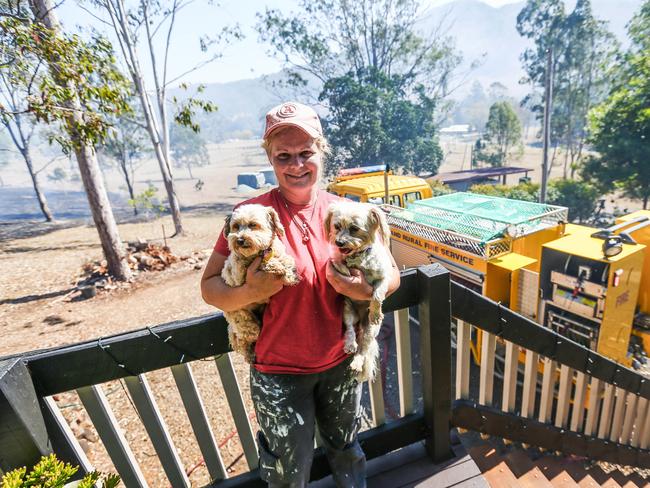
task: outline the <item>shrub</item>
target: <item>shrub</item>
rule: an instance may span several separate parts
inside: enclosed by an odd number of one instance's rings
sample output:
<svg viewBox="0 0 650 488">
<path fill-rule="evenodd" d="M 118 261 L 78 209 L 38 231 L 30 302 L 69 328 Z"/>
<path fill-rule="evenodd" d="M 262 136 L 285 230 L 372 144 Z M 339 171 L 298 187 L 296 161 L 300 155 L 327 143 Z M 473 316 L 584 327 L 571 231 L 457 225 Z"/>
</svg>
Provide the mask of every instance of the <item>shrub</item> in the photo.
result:
<svg viewBox="0 0 650 488">
<path fill-rule="evenodd" d="M 26 488 L 30 487 L 39 488 L 61 488 L 65 486 L 66 482 L 78 471 L 78 467 L 76 467 L 58 460 L 54 454 L 47 456 L 43 456 L 28 474 L 26 467 L 18 468 L 9 472 L 5 473 L 0 481 L 0 488 Z M 76 485 L 76 488 L 93 488 L 99 481 L 102 488 L 115 488 L 120 482 L 120 477 L 114 474 L 104 475 L 97 472 L 92 472 L 85 475 L 83 479 Z"/>
<path fill-rule="evenodd" d="M 428 183 L 432 190 L 432 196 L 435 197 L 452 193 L 455 192 L 450 187 L 439 181 L 432 179 L 428 179 Z"/>
</svg>

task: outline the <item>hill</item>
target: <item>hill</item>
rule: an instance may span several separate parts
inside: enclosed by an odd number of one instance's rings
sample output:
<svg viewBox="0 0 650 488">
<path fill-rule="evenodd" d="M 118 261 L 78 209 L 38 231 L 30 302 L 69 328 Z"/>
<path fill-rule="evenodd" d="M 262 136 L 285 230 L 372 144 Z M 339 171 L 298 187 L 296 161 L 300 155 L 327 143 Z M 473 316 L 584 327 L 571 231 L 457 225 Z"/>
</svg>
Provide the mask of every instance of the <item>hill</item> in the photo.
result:
<svg viewBox="0 0 650 488">
<path fill-rule="evenodd" d="M 453 96 L 458 99 L 464 98 L 476 80 L 486 88 L 493 82 L 498 82 L 507 87 L 510 95 L 520 99 L 528 91 L 527 87 L 518 83 L 523 74 L 519 57 L 529 41 L 520 37 L 516 29 L 516 18 L 525 3 L 521 2 L 495 8 L 488 5 L 479 0 L 457 0 L 425 12 L 419 26 L 423 33 L 429 33 L 440 25 L 445 33 L 454 38 L 457 49 L 463 54 L 464 62 L 458 73 L 466 73 L 470 63 L 480 59 L 480 66 L 469 72 Z M 292 97 L 290 93 L 274 87 L 272 83 L 281 77 L 280 72 L 272 75 L 226 83 L 206 83 L 204 97 L 216 103 L 219 107 L 218 113 L 202 117 L 204 138 L 215 143 L 230 138 L 244 138 L 257 137 L 261 132 L 265 112 L 280 101 Z M 609 22 L 609 28 L 623 44 L 627 43 L 625 25 L 641 4 L 641 0 L 592 0 L 593 10 L 596 16 Z M 567 10 L 573 7 L 572 1 L 567 0 Z M 178 91 L 173 94 L 183 96 Z"/>
</svg>

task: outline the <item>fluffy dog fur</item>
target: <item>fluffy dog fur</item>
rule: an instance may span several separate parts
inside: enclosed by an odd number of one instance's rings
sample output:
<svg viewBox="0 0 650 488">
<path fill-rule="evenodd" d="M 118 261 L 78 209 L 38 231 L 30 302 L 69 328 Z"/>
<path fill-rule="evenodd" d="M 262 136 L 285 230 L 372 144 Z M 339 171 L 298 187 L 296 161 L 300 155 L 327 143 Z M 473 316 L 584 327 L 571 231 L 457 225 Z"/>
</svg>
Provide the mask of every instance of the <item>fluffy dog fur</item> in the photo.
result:
<svg viewBox="0 0 650 488">
<path fill-rule="evenodd" d="M 357 301 L 346 297 L 344 304 L 345 343 L 344 347 L 347 354 L 355 354 L 350 367 L 358 373 L 361 379 L 374 380 L 378 353 L 378 346 L 376 338 L 383 321 L 382 304 L 387 292 L 392 267 L 392 263 L 386 246 L 390 238 L 390 232 L 383 211 L 375 205 L 350 202 L 338 202 L 330 205 L 325 222 L 325 227 L 331 243 L 336 245 L 339 255 L 333 259 L 334 266 L 342 274 L 350 276 L 349 268 L 355 268 L 363 272 L 366 280 L 374 288 L 371 301 Z"/>
<path fill-rule="evenodd" d="M 281 276 L 285 285 L 293 285 L 299 282 L 294 258 L 287 254 L 284 245 L 278 237 L 283 236 L 285 231 L 274 208 L 254 204 L 239 206 L 226 220 L 224 231 L 230 252 L 220 276 L 228 286 L 235 287 L 244 285 L 248 268 L 256 257 L 263 256 L 259 269 L 265 272 Z M 268 300 L 249 305 L 242 309 L 230 312 L 223 312 L 228 324 L 229 341 L 233 350 L 243 355 L 247 362 L 251 363 L 254 358 L 254 343 L 258 340 L 263 312 Z"/>
</svg>

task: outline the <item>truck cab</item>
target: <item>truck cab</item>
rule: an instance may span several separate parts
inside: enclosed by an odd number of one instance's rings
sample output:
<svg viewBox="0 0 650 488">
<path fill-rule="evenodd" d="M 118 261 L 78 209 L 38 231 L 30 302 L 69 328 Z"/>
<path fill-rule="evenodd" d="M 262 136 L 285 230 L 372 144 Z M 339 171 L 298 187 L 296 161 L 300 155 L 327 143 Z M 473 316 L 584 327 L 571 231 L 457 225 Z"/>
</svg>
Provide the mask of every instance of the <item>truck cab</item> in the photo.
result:
<svg viewBox="0 0 650 488">
<path fill-rule="evenodd" d="M 354 201 L 378 204 L 386 203 L 398 207 L 406 207 L 407 203 L 431 197 L 432 191 L 428 183 L 423 179 L 415 176 L 395 175 L 389 171 L 386 175 L 384 165 L 365 167 L 342 170 L 333 182 L 327 187 L 328 191 Z M 385 202 L 386 189 L 386 183 L 388 187 L 389 201 Z"/>
</svg>

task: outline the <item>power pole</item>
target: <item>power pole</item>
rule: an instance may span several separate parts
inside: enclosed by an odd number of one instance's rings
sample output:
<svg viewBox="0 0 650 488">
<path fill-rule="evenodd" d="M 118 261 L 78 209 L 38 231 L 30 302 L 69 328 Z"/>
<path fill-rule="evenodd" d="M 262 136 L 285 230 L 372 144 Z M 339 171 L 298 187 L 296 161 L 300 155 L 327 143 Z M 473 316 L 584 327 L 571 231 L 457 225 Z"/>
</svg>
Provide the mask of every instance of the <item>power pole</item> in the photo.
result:
<svg viewBox="0 0 650 488">
<path fill-rule="evenodd" d="M 545 203 L 547 194 L 548 166 L 548 154 L 551 140 L 551 130 L 552 94 L 553 72 L 553 61 L 552 48 L 549 47 L 546 52 L 547 56 L 547 60 L 545 76 L 545 97 L 544 114 L 543 137 L 543 150 L 542 177 L 540 195 L 540 203 Z"/>
<path fill-rule="evenodd" d="M 384 177 L 384 184 L 385 198 L 385 202 L 386 204 L 390 204 L 389 180 L 388 175 L 390 170 L 389 165 L 388 163 L 385 164 Z"/>
</svg>

